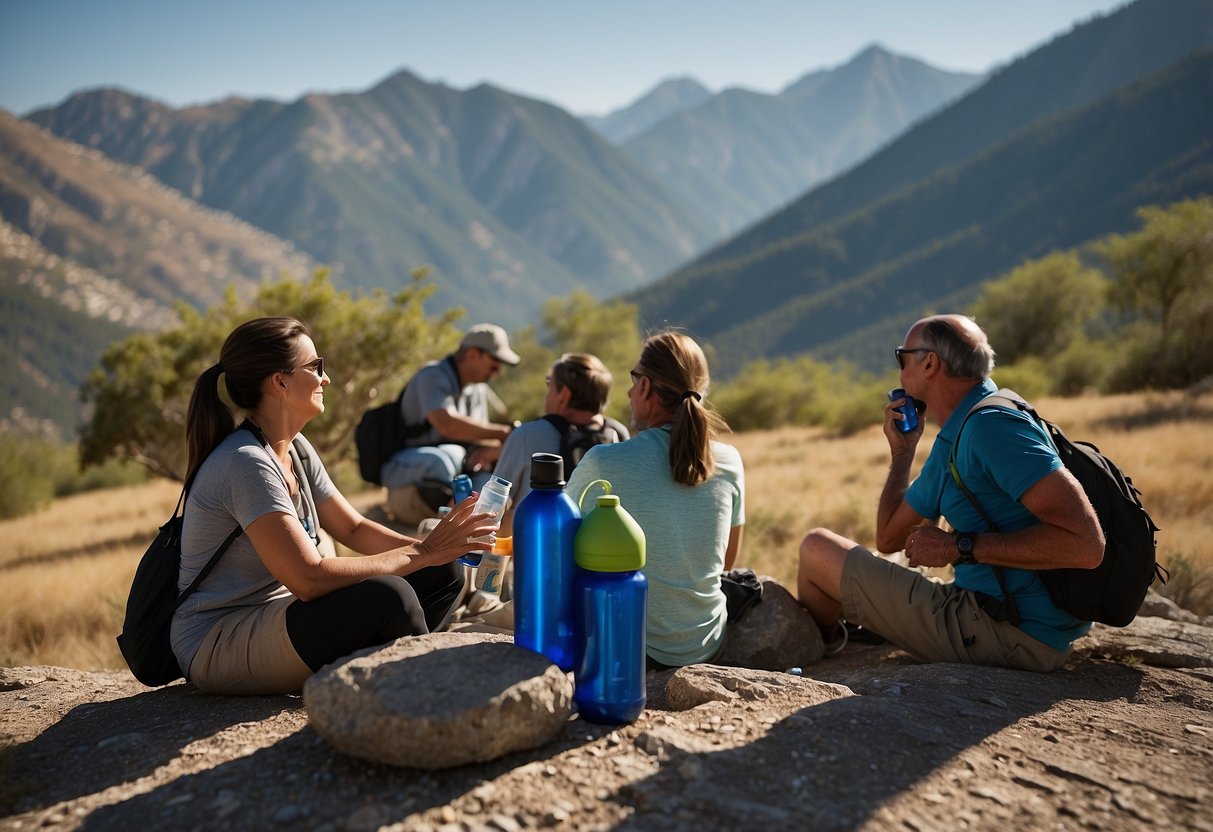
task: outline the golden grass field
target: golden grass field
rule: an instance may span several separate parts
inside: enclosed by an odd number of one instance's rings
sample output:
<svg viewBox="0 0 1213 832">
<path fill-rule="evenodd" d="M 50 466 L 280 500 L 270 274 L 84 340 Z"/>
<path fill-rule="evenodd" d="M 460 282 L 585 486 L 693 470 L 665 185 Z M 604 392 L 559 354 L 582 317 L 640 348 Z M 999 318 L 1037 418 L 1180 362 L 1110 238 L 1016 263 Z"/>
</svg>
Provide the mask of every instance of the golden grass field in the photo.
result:
<svg viewBox="0 0 1213 832">
<path fill-rule="evenodd" d="M 178 484 L 160 481 L 144 485 L 79 495 L 57 501 L 39 514 L 0 522 L 0 665 L 55 665 L 86 669 L 114 669 L 124 666 L 115 641 L 134 567 L 159 526 L 171 513 L 179 492 Z M 1213 611 L 1213 395 L 1195 398 L 1179 393 L 1039 400 L 1037 410 L 1063 427 L 1071 438 L 1092 441 L 1130 473 L 1155 521 L 1161 526 L 1159 558 L 1174 574 L 1164 593 L 1203 615 Z M 797 545 L 806 531 L 821 525 L 870 545 L 874 539 L 875 505 L 887 471 L 888 446 L 878 426 L 838 439 L 817 428 L 790 428 L 733 435 L 731 441 L 741 450 L 746 468 L 747 527 L 740 564 L 773 576 L 794 591 Z M 350 496 L 364 510 L 378 500 L 376 491 Z M 930 424 L 918 457 L 921 464 L 935 432 Z"/>
</svg>

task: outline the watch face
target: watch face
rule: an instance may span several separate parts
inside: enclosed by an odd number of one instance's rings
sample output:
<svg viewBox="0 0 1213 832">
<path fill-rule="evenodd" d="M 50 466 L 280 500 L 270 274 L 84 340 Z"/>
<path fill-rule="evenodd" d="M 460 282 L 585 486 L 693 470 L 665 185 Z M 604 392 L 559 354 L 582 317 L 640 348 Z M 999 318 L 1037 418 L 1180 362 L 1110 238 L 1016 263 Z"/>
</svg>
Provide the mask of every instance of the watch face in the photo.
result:
<svg viewBox="0 0 1213 832">
<path fill-rule="evenodd" d="M 973 547 L 973 542 L 972 537 L 966 534 L 958 535 L 957 544 L 958 550 L 962 553 L 967 554 L 971 552 Z"/>
</svg>

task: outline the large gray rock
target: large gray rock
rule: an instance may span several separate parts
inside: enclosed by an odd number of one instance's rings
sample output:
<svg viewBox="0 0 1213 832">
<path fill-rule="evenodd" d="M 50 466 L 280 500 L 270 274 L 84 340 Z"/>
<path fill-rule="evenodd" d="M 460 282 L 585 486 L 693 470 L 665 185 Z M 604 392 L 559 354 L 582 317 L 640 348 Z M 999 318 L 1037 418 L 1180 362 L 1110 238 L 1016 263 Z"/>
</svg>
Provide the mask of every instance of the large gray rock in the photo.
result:
<svg viewBox="0 0 1213 832">
<path fill-rule="evenodd" d="M 1139 616 L 1126 627 L 1119 628 L 1096 624 L 1089 634 L 1075 643 L 1075 653 L 1101 656 L 1129 662 L 1139 662 L 1158 667 L 1183 668 L 1213 668 L 1213 630 L 1199 624 L 1156 617 Z"/>
<path fill-rule="evenodd" d="M 783 587 L 775 579 L 762 575 L 762 599 L 747 611 L 740 621 L 730 623 L 725 650 L 715 663 L 763 670 L 782 671 L 794 667 L 806 667 L 820 661 L 824 654 L 824 645 L 820 631 L 809 612 Z"/>
<path fill-rule="evenodd" d="M 845 686 L 801 677 L 793 674 L 700 664 L 680 668 L 672 674 L 665 686 L 665 703 L 672 711 L 682 711 L 713 701 L 730 703 L 753 702 L 777 703 L 790 709 L 808 707 L 832 700 L 855 695 Z"/>
<path fill-rule="evenodd" d="M 556 737 L 570 716 L 573 691 L 572 679 L 542 655 L 513 645 L 511 636 L 471 633 L 443 633 L 401 639 L 389 646 L 362 651 L 313 675 L 304 686 L 303 696 L 311 725 L 329 744 L 353 756 L 399 766 L 435 769 L 491 760 L 511 752 L 534 748 Z"/>
</svg>

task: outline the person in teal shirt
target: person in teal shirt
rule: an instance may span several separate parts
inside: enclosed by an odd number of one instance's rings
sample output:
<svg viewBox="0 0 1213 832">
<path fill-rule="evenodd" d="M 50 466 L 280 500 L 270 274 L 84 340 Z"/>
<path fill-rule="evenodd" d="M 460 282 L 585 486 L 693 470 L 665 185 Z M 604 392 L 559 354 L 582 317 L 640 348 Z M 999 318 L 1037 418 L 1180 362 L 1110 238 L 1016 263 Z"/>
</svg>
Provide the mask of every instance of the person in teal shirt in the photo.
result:
<svg viewBox="0 0 1213 832">
<path fill-rule="evenodd" d="M 1064 664 L 1074 641 L 1091 626 L 1056 607 L 1036 572 L 1056 568 L 1093 568 L 1102 560 L 1104 540 L 1096 515 L 1076 479 L 1065 469 L 1045 431 L 1028 414 L 1000 407 L 979 411 L 969 419 L 956 450 L 957 472 L 1000 531 L 992 531 L 952 478 L 947 465 L 961 425 L 972 406 L 998 390 L 990 378 L 995 356 L 985 334 L 970 317 L 942 314 L 915 322 L 896 351 L 902 386 L 942 427 L 917 479 L 908 481 L 923 425 L 905 434 L 897 428 L 899 400 L 886 403 L 884 430 L 893 457 L 877 513 L 877 544 L 880 552 L 904 551 L 911 567 L 954 565 L 955 581 L 943 584 L 876 556 L 863 547 L 824 528 L 812 531 L 801 544 L 797 594 L 833 644 L 845 637 L 847 622 L 863 626 L 926 661 L 953 661 L 1050 672 Z M 1020 616 L 1017 624 L 1005 618 L 1004 586 Z M 938 528 L 941 516 L 955 532 Z M 1002 585 L 994 572 L 1002 566 Z"/>
<path fill-rule="evenodd" d="M 576 503 L 595 480 L 605 480 L 646 534 L 646 563 L 643 570 L 649 585 L 646 644 L 650 670 L 681 666 L 713 660 L 723 649 L 728 618 L 726 597 L 721 587 L 722 572 L 732 569 L 740 550 L 744 520 L 744 470 L 737 448 L 714 438 L 729 429 L 724 421 L 705 401 L 709 383 L 708 365 L 701 349 L 690 337 L 670 331 L 649 337 L 631 373 L 632 385 L 628 392 L 636 434 L 628 441 L 591 447 L 574 470 L 565 489 Z"/>
</svg>

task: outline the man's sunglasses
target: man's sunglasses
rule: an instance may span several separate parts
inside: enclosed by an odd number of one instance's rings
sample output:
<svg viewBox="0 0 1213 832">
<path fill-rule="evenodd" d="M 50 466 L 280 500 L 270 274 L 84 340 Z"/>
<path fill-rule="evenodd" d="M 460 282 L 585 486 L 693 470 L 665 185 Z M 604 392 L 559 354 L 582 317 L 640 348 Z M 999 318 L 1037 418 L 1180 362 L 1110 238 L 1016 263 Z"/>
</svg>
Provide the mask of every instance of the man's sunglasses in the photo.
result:
<svg viewBox="0 0 1213 832">
<path fill-rule="evenodd" d="M 899 347 L 895 349 L 895 357 L 900 370 L 905 368 L 904 355 L 909 354 L 934 351 L 927 348 L 909 348 Z"/>
</svg>

